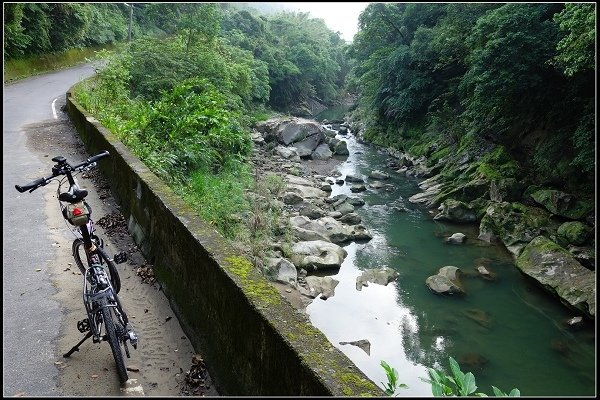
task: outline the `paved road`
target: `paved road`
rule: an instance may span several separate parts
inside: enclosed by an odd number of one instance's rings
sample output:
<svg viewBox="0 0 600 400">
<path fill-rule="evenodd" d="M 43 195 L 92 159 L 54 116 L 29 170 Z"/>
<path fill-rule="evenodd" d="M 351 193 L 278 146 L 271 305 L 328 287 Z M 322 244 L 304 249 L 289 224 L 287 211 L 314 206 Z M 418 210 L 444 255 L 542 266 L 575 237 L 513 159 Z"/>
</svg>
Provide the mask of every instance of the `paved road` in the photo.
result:
<svg viewBox="0 0 600 400">
<path fill-rule="evenodd" d="M 53 363 L 54 359 L 53 340 L 58 336 L 61 320 L 61 307 L 51 298 L 57 291 L 51 284 L 45 263 L 55 256 L 49 238 L 45 233 L 45 204 L 39 192 L 19 194 L 13 186 L 47 174 L 46 167 L 26 147 L 22 128 L 25 124 L 54 119 L 52 104 L 55 99 L 65 96 L 66 90 L 77 81 L 93 74 L 93 68 L 88 65 L 41 76 L 4 86 L 3 111 L 3 393 L 9 396 L 21 393 L 34 396 L 62 395 L 57 390 L 58 371 Z"/>
</svg>

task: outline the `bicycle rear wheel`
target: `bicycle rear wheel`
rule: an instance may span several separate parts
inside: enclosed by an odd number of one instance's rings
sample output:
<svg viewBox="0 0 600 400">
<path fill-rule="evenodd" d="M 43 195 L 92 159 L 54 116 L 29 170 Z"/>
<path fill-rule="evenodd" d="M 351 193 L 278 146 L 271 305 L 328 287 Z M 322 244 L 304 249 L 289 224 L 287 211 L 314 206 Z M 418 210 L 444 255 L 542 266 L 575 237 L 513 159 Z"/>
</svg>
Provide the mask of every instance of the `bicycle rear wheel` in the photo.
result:
<svg viewBox="0 0 600 400">
<path fill-rule="evenodd" d="M 111 261 L 106 253 L 99 245 L 99 243 L 95 243 L 101 264 L 102 265 L 106 264 L 108 267 L 108 273 L 111 284 L 116 293 L 119 293 L 121 285 L 120 278 L 117 268 L 113 261 Z M 85 275 L 85 271 L 87 267 L 87 256 L 85 252 L 83 240 L 81 239 L 75 239 L 72 244 L 72 253 L 76 263 L 82 274 Z M 86 260 L 84 264 L 84 260 Z"/>
<path fill-rule="evenodd" d="M 112 317 L 116 317 L 113 310 L 113 307 L 107 305 L 106 299 L 102 299 L 100 303 L 102 307 L 102 314 L 106 335 L 110 345 L 117 368 L 117 372 L 121 386 L 128 380 L 128 376 L 121 347 L 122 329 L 116 329 L 121 325 L 118 318 L 114 318 L 117 320 L 116 325 Z"/>
</svg>

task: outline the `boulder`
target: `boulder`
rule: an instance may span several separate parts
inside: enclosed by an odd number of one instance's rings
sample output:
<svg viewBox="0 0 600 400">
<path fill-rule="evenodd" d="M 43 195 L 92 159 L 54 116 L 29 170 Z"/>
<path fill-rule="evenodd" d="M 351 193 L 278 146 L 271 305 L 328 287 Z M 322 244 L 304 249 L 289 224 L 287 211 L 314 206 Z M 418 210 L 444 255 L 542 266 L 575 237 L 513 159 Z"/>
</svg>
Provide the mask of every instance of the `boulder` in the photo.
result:
<svg viewBox="0 0 600 400">
<path fill-rule="evenodd" d="M 304 216 L 296 216 L 290 218 L 290 223 L 292 230 L 296 236 L 302 240 L 312 240 L 316 239 L 329 241 L 333 243 L 342 243 L 354 240 L 370 240 L 372 237 L 366 228 L 360 225 L 347 225 L 340 222 L 329 216 L 321 218 L 317 220 L 311 220 Z"/>
<path fill-rule="evenodd" d="M 504 202 L 502 203 L 492 203 L 487 209 L 480 223 L 479 231 L 480 229 L 479 239 L 483 240 L 495 236 L 500 240 L 513 255 L 518 256 L 524 247 L 534 238 L 542 234 L 550 234 L 557 228 L 557 224 L 551 220 L 549 213 L 540 208 L 527 206 L 519 203 L 512 203 Z"/>
<path fill-rule="evenodd" d="M 438 274 L 430 276 L 426 280 L 426 284 L 433 293 L 450 295 L 457 294 L 463 294 L 465 293 L 461 286 L 459 279 L 460 269 L 454 266 L 445 266 L 439 269 Z"/>
<path fill-rule="evenodd" d="M 557 233 L 561 238 L 569 244 L 579 246 L 585 244 L 591 234 L 592 230 L 582 223 L 578 221 L 569 221 L 571 222 L 566 222 L 559 226 Z"/>
<path fill-rule="evenodd" d="M 531 198 L 550 212 L 556 215 L 575 220 L 585 218 L 587 214 L 593 211 L 593 204 L 589 204 L 577 200 L 573 195 L 556 190 L 537 190 L 531 194 Z"/>
<path fill-rule="evenodd" d="M 292 148 L 287 147 L 279 145 L 273 149 L 273 153 L 281 157 L 282 158 L 287 160 L 300 161 L 300 157 L 296 149 L 292 147 Z"/>
<path fill-rule="evenodd" d="M 560 298 L 563 303 L 579 311 L 591 318 L 595 318 L 595 273 L 584 267 L 565 249 L 543 236 L 537 236 L 524 249 L 516 261 L 516 266 L 525 274 L 531 277 L 547 290 Z"/>
<path fill-rule="evenodd" d="M 302 118 L 292 118 L 287 120 L 281 120 L 276 129 L 276 134 L 278 142 L 286 146 L 295 143 L 301 142 L 310 137 L 313 137 L 312 141 L 319 143 L 323 140 L 324 135 L 320 126 L 316 121 Z M 320 137 L 320 141 L 316 139 Z M 316 148 L 316 144 L 312 149 Z"/>
<path fill-rule="evenodd" d="M 327 241 L 319 240 L 313 241 L 304 241 L 296 243 L 292 246 L 290 259 L 297 268 L 302 268 L 308 271 L 314 271 L 326 269 L 332 269 L 340 268 L 347 254 L 346 250 L 336 244 Z"/>
<path fill-rule="evenodd" d="M 295 266 L 288 260 L 284 258 L 271 258 L 267 260 L 267 264 L 276 274 L 275 280 L 282 283 L 289 285 L 295 288 L 297 287 L 297 283 L 298 274 Z"/>
<path fill-rule="evenodd" d="M 329 147 L 326 143 L 321 143 L 316 147 L 312 153 L 311 158 L 315 160 L 326 160 L 332 157 L 333 154 Z"/>
<path fill-rule="evenodd" d="M 329 276 L 322 277 L 316 276 L 307 276 L 305 280 L 307 288 L 300 287 L 299 292 L 311 298 L 315 298 L 320 295 L 320 298 L 324 300 L 334 296 L 336 287 L 339 283 L 339 281 Z"/>
<path fill-rule="evenodd" d="M 369 178 L 376 180 L 386 180 L 390 178 L 391 177 L 387 174 L 379 170 L 374 170 L 369 174 Z"/>
<path fill-rule="evenodd" d="M 468 205 L 460 201 L 452 199 L 446 199 L 441 205 L 439 209 L 440 212 L 434 217 L 434 220 L 454 222 L 457 223 L 471 223 L 476 221 L 477 217 L 475 211 L 471 209 Z"/>
<path fill-rule="evenodd" d="M 356 280 L 356 288 L 359 292 L 364 287 L 368 286 L 368 282 L 370 282 L 381 285 L 385 286 L 396 279 L 399 275 L 397 271 L 387 267 L 377 269 L 371 269 L 363 272 Z"/>
<path fill-rule="evenodd" d="M 464 292 L 460 287 L 446 277 L 439 275 L 434 275 L 426 278 L 426 284 L 430 290 L 434 293 L 439 294 L 445 294 L 449 295 L 458 294 L 463 294 Z"/>
<path fill-rule="evenodd" d="M 464 243 L 466 239 L 466 235 L 462 233 L 458 232 L 460 233 L 456 233 L 445 239 L 446 243 L 453 244 L 460 244 Z"/>
</svg>

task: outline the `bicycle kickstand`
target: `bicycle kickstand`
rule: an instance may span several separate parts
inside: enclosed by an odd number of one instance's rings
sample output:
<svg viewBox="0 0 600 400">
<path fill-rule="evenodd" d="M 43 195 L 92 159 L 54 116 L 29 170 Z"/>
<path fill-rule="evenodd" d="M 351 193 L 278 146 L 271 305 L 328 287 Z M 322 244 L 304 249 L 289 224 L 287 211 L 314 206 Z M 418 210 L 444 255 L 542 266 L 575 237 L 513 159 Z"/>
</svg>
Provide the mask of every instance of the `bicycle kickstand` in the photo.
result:
<svg viewBox="0 0 600 400">
<path fill-rule="evenodd" d="M 88 331 L 88 332 L 84 338 L 78 343 L 68 352 L 63 355 L 64 358 L 68 358 L 73 352 L 78 351 L 81 344 L 83 344 L 84 341 L 88 339 L 93 335 L 91 331 Z"/>
</svg>

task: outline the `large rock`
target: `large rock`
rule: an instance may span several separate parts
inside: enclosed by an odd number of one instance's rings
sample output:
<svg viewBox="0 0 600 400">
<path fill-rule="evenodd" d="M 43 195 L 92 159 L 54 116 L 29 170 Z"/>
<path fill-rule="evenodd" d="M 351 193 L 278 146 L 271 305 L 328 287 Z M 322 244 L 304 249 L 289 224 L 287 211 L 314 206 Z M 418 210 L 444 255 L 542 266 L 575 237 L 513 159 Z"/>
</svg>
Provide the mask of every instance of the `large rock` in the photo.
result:
<svg viewBox="0 0 600 400">
<path fill-rule="evenodd" d="M 397 271 L 387 267 L 377 269 L 371 269 L 363 272 L 356 280 L 356 289 L 359 291 L 364 287 L 368 286 L 369 281 L 370 282 L 385 286 L 396 279 L 399 275 Z"/>
<path fill-rule="evenodd" d="M 334 243 L 342 243 L 354 240 L 370 240 L 372 237 L 366 228 L 360 225 L 347 225 L 340 222 L 329 216 L 315 220 L 311 220 L 305 216 L 299 215 L 290 218 L 290 223 L 292 230 L 297 237 L 302 240 L 325 240 Z"/>
<path fill-rule="evenodd" d="M 287 184 L 287 191 L 292 192 L 297 194 L 301 197 L 305 199 L 315 199 L 327 197 L 327 192 L 315 187 L 305 185 Z"/>
<path fill-rule="evenodd" d="M 475 211 L 471 209 L 468 205 L 460 201 L 452 199 L 446 199 L 439 208 L 440 212 L 434 217 L 434 220 L 446 221 L 460 223 L 471 223 L 476 221 L 477 217 Z"/>
<path fill-rule="evenodd" d="M 317 160 L 326 160 L 332 157 L 333 154 L 329 147 L 326 143 L 322 143 L 317 146 L 317 147 L 312 153 L 311 158 Z"/>
<path fill-rule="evenodd" d="M 292 246 L 290 259 L 297 268 L 303 268 L 309 271 L 315 271 L 319 270 L 340 268 L 347 254 L 346 250 L 336 244 L 326 241 L 318 240 L 312 241 L 304 241 L 296 243 Z"/>
<path fill-rule="evenodd" d="M 593 210 L 593 205 L 578 201 L 573 195 L 556 190 L 538 190 L 531 194 L 532 199 L 552 213 L 564 217 L 571 219 L 580 219 L 585 218 L 587 214 Z"/>
<path fill-rule="evenodd" d="M 391 177 L 387 174 L 379 170 L 374 170 L 369 174 L 369 178 L 377 180 L 386 180 L 390 178 Z"/>
<path fill-rule="evenodd" d="M 480 231 L 479 238 L 482 240 L 495 236 L 499 238 L 506 247 L 513 255 L 518 256 L 524 247 L 534 238 L 543 234 L 552 234 L 556 232 L 557 227 L 557 223 L 551 221 L 549 213 L 539 208 L 527 206 L 519 203 L 512 203 L 504 202 L 502 203 L 493 203 L 487 209 L 480 223 Z"/>
<path fill-rule="evenodd" d="M 301 142 L 310 137 L 316 136 L 322 138 L 318 142 L 322 141 L 324 136 L 320 125 L 315 121 L 302 118 L 293 118 L 288 120 L 282 120 L 278 126 L 276 131 L 278 142 L 287 146 L 292 144 Z M 316 148 L 316 144 L 312 149 Z"/>
<path fill-rule="evenodd" d="M 283 146 L 279 145 L 273 149 L 274 154 L 275 154 L 285 159 L 295 161 L 300 161 L 300 156 L 295 148 L 292 147 L 290 148 Z"/>
<path fill-rule="evenodd" d="M 430 276 L 426 280 L 426 284 L 433 293 L 449 295 L 458 294 L 464 294 L 464 290 L 463 290 L 459 280 L 460 269 L 454 266 L 445 266 L 439 269 L 438 274 Z"/>
<path fill-rule="evenodd" d="M 463 294 L 464 292 L 461 287 L 456 284 L 446 277 L 439 275 L 434 275 L 426 278 L 426 284 L 433 293 L 450 295 L 457 294 Z"/>
<path fill-rule="evenodd" d="M 302 288 L 298 291 L 303 294 L 309 297 L 314 298 L 320 294 L 320 298 L 324 300 L 334 296 L 336 287 L 339 283 L 339 281 L 329 276 L 322 277 L 316 276 L 307 276 L 305 279 L 307 285 L 306 289 Z"/>
<path fill-rule="evenodd" d="M 288 260 L 284 258 L 268 258 L 267 261 L 267 265 L 276 273 L 275 280 L 282 283 L 289 285 L 295 288 L 297 287 L 297 282 L 298 274 L 295 266 Z"/>
<path fill-rule="evenodd" d="M 558 229 L 557 233 L 561 238 L 569 244 L 572 244 L 578 246 L 585 244 L 588 239 L 590 235 L 592 230 L 579 221 L 572 221 L 563 223 Z"/>
<path fill-rule="evenodd" d="M 531 277 L 538 282 L 546 289 L 560 298 L 563 303 L 581 312 L 591 318 L 595 318 L 595 273 L 584 267 L 565 249 L 543 236 L 537 236 L 524 249 L 516 261 L 516 266 L 525 274 Z"/>
</svg>

